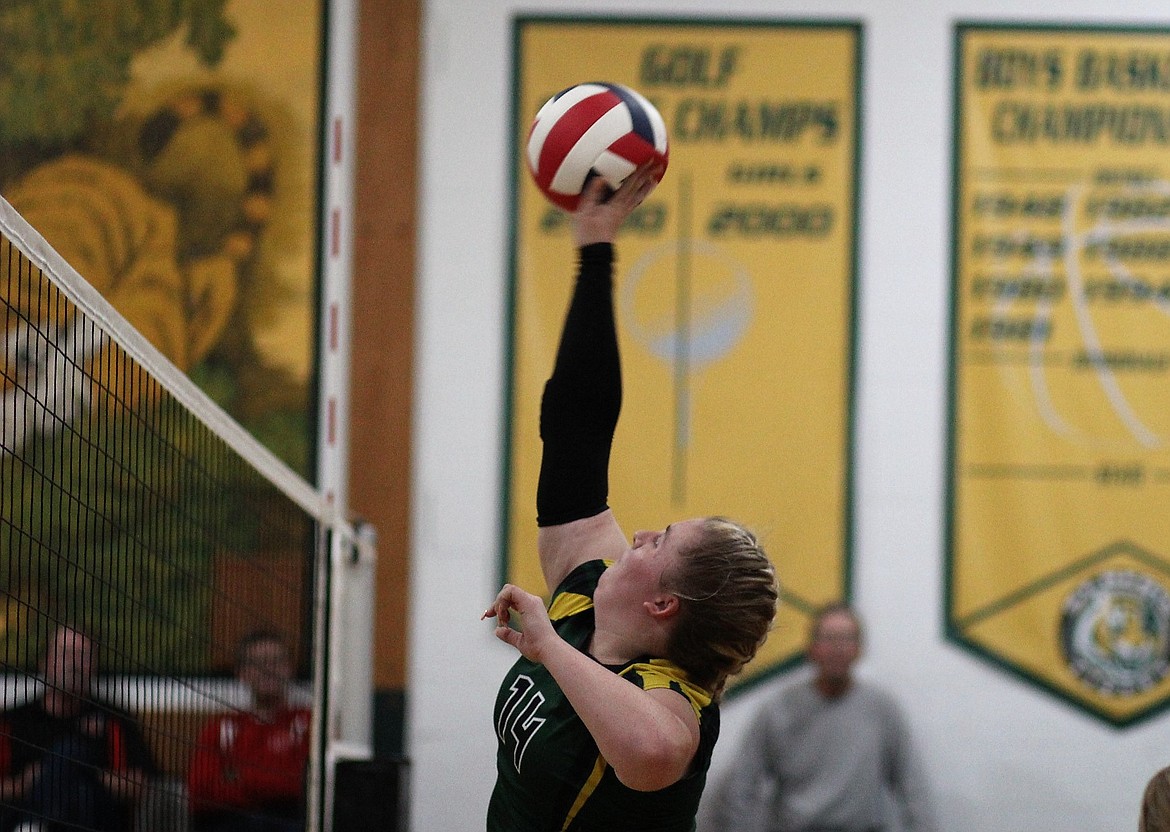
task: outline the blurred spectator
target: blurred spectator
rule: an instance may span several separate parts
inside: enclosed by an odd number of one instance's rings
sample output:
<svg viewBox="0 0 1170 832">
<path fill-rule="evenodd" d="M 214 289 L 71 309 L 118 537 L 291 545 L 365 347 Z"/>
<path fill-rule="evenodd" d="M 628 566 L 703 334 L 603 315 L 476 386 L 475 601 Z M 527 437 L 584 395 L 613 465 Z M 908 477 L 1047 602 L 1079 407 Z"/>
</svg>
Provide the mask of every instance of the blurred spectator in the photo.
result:
<svg viewBox="0 0 1170 832">
<path fill-rule="evenodd" d="M 43 690 L 37 700 L 0 714 L 0 805 L 0 828 L 6 831 L 47 832 L 75 828 L 105 832 L 123 832 L 130 827 L 134 809 L 155 766 L 134 718 L 91 695 L 91 684 L 97 669 L 96 647 L 88 636 L 69 626 L 59 626 L 50 641 L 41 668 Z"/>
<path fill-rule="evenodd" d="M 259 631 L 244 638 L 237 651 L 236 675 L 252 695 L 249 709 L 217 716 L 208 721 L 200 732 L 187 776 L 193 825 L 198 832 L 299 832 L 304 826 L 304 786 L 309 747 L 311 715 L 309 708 L 291 706 L 288 696 L 293 669 L 289 648 L 279 634 Z"/>
<path fill-rule="evenodd" d="M 919 759 L 911 746 L 908 729 L 899 708 L 887 693 L 854 677 L 853 668 L 861 653 L 861 624 L 855 612 L 842 602 L 823 607 L 812 621 L 807 656 L 814 668 L 813 678 L 789 686 L 761 708 L 721 789 L 715 797 L 715 829 L 742 832 L 880 832 L 903 829 L 909 832 L 934 832 L 937 828 Z"/>
</svg>

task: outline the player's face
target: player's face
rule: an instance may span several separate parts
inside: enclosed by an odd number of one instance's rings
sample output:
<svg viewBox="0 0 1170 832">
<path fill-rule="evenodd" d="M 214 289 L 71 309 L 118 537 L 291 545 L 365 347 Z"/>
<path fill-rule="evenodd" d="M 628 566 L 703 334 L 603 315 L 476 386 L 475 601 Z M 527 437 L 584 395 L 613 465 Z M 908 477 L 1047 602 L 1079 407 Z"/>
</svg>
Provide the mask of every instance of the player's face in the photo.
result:
<svg viewBox="0 0 1170 832">
<path fill-rule="evenodd" d="M 672 524 L 659 531 L 640 531 L 634 534 L 631 545 L 600 578 L 594 602 L 616 601 L 639 605 L 662 594 L 665 584 L 663 576 L 671 571 L 679 561 L 682 553 L 700 540 L 704 520 L 700 518 Z"/>
<path fill-rule="evenodd" d="M 848 681 L 852 667 L 860 655 L 860 628 L 854 617 L 844 611 L 828 613 L 820 622 L 809 649 L 809 656 L 822 678 L 832 681 Z"/>
</svg>

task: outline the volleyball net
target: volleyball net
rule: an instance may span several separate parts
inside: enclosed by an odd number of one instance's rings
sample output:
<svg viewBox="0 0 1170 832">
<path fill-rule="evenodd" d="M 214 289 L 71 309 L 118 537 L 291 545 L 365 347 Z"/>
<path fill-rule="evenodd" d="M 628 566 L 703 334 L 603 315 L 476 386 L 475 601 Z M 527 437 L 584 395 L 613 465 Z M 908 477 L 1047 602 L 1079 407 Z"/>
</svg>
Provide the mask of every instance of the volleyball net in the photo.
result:
<svg viewBox="0 0 1170 832">
<path fill-rule="evenodd" d="M 226 786 L 191 792 L 192 759 L 218 751 L 198 739 L 213 717 L 232 716 L 238 733 L 255 692 L 238 675 L 241 644 L 258 632 L 287 649 L 291 701 L 308 708 L 312 719 L 290 728 L 290 741 L 310 744 L 305 789 L 287 799 L 280 811 L 307 814 L 309 830 L 326 826 L 326 713 L 329 708 L 330 566 L 336 548 L 356 545 L 353 529 L 331 518 L 319 494 L 236 424 L 129 325 L 7 202 L 0 198 L 0 317 L 5 331 L 0 351 L 0 772 L 0 823 L 75 829 L 189 830 L 194 815 L 245 812 L 231 801 L 232 787 L 273 776 L 274 771 L 218 771 Z"/>
</svg>

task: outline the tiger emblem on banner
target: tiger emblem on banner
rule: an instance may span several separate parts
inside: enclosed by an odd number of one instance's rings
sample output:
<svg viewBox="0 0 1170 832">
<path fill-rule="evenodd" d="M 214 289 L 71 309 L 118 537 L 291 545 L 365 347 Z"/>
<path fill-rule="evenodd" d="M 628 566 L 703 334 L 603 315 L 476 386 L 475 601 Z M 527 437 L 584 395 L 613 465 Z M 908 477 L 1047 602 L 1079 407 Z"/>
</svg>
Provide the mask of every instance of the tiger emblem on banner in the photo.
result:
<svg viewBox="0 0 1170 832">
<path fill-rule="evenodd" d="M 1062 646 L 1070 669 L 1084 682 L 1102 694 L 1128 696 L 1146 691 L 1165 678 L 1170 667 L 1170 594 L 1159 584 L 1146 575 L 1131 570 L 1109 570 L 1082 582 L 1065 601 L 1062 612 Z"/>
</svg>

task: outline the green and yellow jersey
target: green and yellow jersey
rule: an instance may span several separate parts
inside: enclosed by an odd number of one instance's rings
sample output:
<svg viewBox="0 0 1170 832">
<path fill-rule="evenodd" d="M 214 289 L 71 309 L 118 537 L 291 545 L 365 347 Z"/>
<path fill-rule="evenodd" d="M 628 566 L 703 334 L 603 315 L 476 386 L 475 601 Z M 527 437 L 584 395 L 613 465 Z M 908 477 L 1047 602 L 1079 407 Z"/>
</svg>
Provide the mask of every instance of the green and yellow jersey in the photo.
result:
<svg viewBox="0 0 1170 832">
<path fill-rule="evenodd" d="M 597 745 L 554 679 L 543 666 L 521 657 L 504 678 L 493 711 L 498 742 L 497 781 L 488 809 L 487 830 L 493 832 L 692 832 L 719 726 L 719 709 L 707 692 L 691 684 L 682 670 L 666 660 L 647 657 L 608 668 L 642 689 L 668 688 L 687 698 L 700 721 L 700 743 L 688 775 L 667 788 L 653 792 L 636 791 L 622 785 L 600 754 Z M 575 569 L 554 592 L 548 611 L 557 634 L 580 651 L 586 651 L 594 630 L 593 592 L 607 564 L 594 560 Z"/>
</svg>

